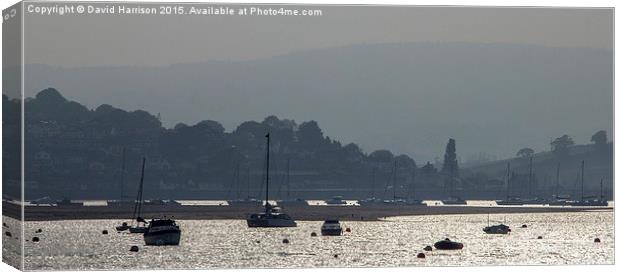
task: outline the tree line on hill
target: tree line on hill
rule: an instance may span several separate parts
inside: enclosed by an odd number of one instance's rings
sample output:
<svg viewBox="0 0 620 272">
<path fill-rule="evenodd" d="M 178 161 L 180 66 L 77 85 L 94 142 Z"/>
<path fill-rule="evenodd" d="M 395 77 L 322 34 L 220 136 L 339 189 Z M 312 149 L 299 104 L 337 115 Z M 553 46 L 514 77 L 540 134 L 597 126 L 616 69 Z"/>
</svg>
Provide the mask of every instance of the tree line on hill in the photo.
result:
<svg viewBox="0 0 620 272">
<path fill-rule="evenodd" d="M 91 110 L 77 102 L 67 100 L 55 89 L 49 88 L 24 101 L 25 181 L 26 200 L 45 196 L 84 199 L 92 198 L 131 199 L 136 195 L 141 158 L 146 156 L 145 197 L 156 198 L 233 198 L 256 197 L 261 194 L 264 178 L 265 134 L 270 133 L 272 137 L 271 156 L 272 189 L 276 198 L 312 198 L 338 195 L 360 198 L 375 196 L 381 198 L 428 198 L 452 196 L 456 194 L 469 195 L 481 198 L 497 198 L 503 194 L 505 184 L 501 171 L 493 167 L 489 168 L 459 169 L 454 138 L 448 140 L 442 165 L 434 165 L 429 162 L 419 167 L 412 158 L 404 154 L 396 155 L 387 149 L 366 153 L 355 143 L 342 143 L 325 135 L 316 121 L 301 122 L 270 116 L 261 121 L 245 121 L 229 133 L 218 121 L 204 120 L 192 125 L 180 123 L 171 128 L 164 128 L 158 117 L 142 110 L 127 111 L 105 104 Z M 3 96 L 4 178 L 5 194 L 18 195 L 19 165 L 19 153 L 13 140 L 19 139 L 20 119 L 11 117 L 19 115 L 20 101 Z M 567 136 L 562 136 L 551 143 L 554 160 L 570 163 L 574 142 Z M 606 134 L 603 130 L 593 136 L 593 148 L 601 154 L 608 149 Z M 537 155 L 532 149 L 525 148 L 518 151 L 517 156 L 523 158 Z M 601 160 L 609 160 L 608 155 L 600 155 Z M 518 175 L 514 174 L 515 184 L 519 184 Z"/>
</svg>

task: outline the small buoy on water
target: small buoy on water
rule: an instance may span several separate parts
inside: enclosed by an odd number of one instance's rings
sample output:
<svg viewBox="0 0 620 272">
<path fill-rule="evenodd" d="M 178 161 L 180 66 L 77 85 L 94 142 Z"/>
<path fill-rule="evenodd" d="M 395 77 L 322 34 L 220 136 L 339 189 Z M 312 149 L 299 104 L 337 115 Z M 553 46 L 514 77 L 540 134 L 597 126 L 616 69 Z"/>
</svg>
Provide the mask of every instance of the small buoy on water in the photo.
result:
<svg viewBox="0 0 620 272">
<path fill-rule="evenodd" d="M 527 226 L 528 225 L 524 224 L 520 227 L 523 228 L 527 228 Z"/>
<path fill-rule="evenodd" d="M 7 232 L 9 231 L 5 232 L 5 235 L 9 237 L 13 237 L 12 236 L 11 232 Z"/>
<path fill-rule="evenodd" d="M 285 239 L 282 240 L 282 243 L 287 244 L 289 243 L 289 240 L 285 238 Z"/>
<path fill-rule="evenodd" d="M 256 243 L 260 243 L 260 240 L 257 240 Z"/>
<path fill-rule="evenodd" d="M 334 254 L 334 258 L 338 258 L 338 254 Z"/>
<path fill-rule="evenodd" d="M 601 241 L 599 238 L 595 238 L 594 241 L 596 243 L 600 243 Z"/>
<path fill-rule="evenodd" d="M 427 246 L 423 248 L 425 249 L 423 250 L 428 251 L 432 251 L 433 250 L 431 246 Z"/>
<path fill-rule="evenodd" d="M 3 227 L 7 227 L 8 229 L 8 225 L 5 223 L 3 223 Z"/>
<path fill-rule="evenodd" d="M 43 230 L 39 228 L 39 229 L 34 232 L 36 233 L 41 233 L 42 231 Z"/>
<path fill-rule="evenodd" d="M 107 230 L 103 230 L 102 233 L 102 234 L 106 235 L 104 234 L 108 234 L 108 231 Z"/>
<path fill-rule="evenodd" d="M 135 246 L 131 246 L 130 249 L 131 252 L 137 252 L 139 251 L 139 247 L 134 245 Z"/>
<path fill-rule="evenodd" d="M 311 237 L 316 237 L 317 235 L 317 233 L 316 232 L 312 232 L 311 235 Z"/>
<path fill-rule="evenodd" d="M 542 236 L 538 236 L 537 239 L 542 239 L 543 237 Z"/>
<path fill-rule="evenodd" d="M 351 232 L 351 230 L 348 226 L 345 230 L 347 232 Z"/>
<path fill-rule="evenodd" d="M 39 242 L 39 238 L 37 237 L 33 237 L 32 240 L 32 242 Z"/>
<path fill-rule="evenodd" d="M 417 258 L 425 258 L 425 254 L 423 253 L 418 253 L 417 256 Z"/>
</svg>

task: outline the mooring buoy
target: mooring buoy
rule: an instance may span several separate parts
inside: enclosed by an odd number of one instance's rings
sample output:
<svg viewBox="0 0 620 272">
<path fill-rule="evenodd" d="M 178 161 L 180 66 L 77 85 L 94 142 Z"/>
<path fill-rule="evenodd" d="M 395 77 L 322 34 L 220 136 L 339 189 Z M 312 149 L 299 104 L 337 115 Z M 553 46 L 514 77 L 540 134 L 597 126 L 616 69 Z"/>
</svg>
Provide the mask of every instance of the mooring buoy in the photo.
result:
<svg viewBox="0 0 620 272">
<path fill-rule="evenodd" d="M 289 240 L 285 238 L 285 239 L 282 240 L 282 243 L 287 244 L 289 243 Z"/>
<path fill-rule="evenodd" d="M 102 233 L 102 234 L 106 235 L 104 234 L 108 234 L 108 231 L 107 230 L 103 230 Z"/>
<path fill-rule="evenodd" d="M 430 245 L 423 248 L 425 249 L 423 250 L 428 251 L 432 251 L 433 250 L 431 246 Z"/>
<path fill-rule="evenodd" d="M 418 253 L 417 256 L 417 258 L 425 258 L 425 254 L 423 253 Z"/>
<path fill-rule="evenodd" d="M 316 237 L 317 235 L 317 233 L 316 232 L 312 232 L 310 236 L 312 237 Z"/>
<path fill-rule="evenodd" d="M 351 232 L 351 228 L 348 227 L 344 230 L 347 232 Z"/>
<path fill-rule="evenodd" d="M 525 224 L 524 224 L 520 227 L 522 228 L 526 228 L 529 227 Z"/>
<path fill-rule="evenodd" d="M 340 256 L 337 254 L 332 255 L 335 257 L 333 258 L 338 258 Z"/>
<path fill-rule="evenodd" d="M 9 237 L 13 237 L 12 236 L 11 232 L 7 232 L 9 231 L 5 232 L 5 235 Z"/>
<path fill-rule="evenodd" d="M 543 239 L 543 237 L 542 236 L 538 236 L 537 239 Z"/>
<path fill-rule="evenodd" d="M 131 252 L 137 252 L 139 251 L 139 247 L 134 245 L 135 246 L 131 246 L 130 249 Z"/>
<path fill-rule="evenodd" d="M 601 241 L 599 238 L 595 238 L 594 241 L 596 243 L 600 243 Z"/>
<path fill-rule="evenodd" d="M 37 237 L 33 237 L 32 240 L 32 242 L 39 242 L 39 238 Z"/>
</svg>

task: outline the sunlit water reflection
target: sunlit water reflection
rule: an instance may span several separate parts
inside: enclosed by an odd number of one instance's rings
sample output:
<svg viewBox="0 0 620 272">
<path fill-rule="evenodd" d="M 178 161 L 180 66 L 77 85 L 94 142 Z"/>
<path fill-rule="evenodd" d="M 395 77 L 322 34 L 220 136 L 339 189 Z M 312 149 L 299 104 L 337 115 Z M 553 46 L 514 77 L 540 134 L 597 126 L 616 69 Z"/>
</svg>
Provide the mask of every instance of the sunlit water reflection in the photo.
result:
<svg viewBox="0 0 620 272">
<path fill-rule="evenodd" d="M 141 234 L 116 233 L 113 228 L 121 221 L 117 220 L 88 220 L 41 222 L 26 222 L 26 269 L 150 269 L 284 267 L 451 266 L 477 265 L 586 264 L 610 264 L 614 262 L 613 212 L 583 212 L 575 213 L 520 214 L 490 215 L 491 223 L 505 222 L 514 230 L 508 235 L 485 235 L 481 229 L 487 225 L 487 215 L 443 215 L 398 217 L 376 222 L 343 222 L 344 227 L 349 227 L 353 230 L 340 237 L 311 237 L 310 232 L 320 233 L 319 229 L 322 222 L 300 221 L 297 228 L 269 229 L 249 229 L 244 220 L 178 220 L 183 232 L 180 246 L 157 247 L 145 246 Z M 436 250 L 426 253 L 425 260 L 415 257 L 424 247 L 446 237 L 463 242 L 465 246 L 463 250 L 449 252 Z M 128 252 L 131 245 L 140 245 L 140 252 Z M 41 241 L 37 243 L 30 241 L 37 235 Z M 284 238 L 290 239 L 290 244 L 281 243 Z M 43 229 L 42 233 L 34 234 L 37 228 Z M 101 234 L 104 229 L 110 230 L 108 235 Z M 594 238 L 600 238 L 602 243 L 594 243 Z M 528 228 L 521 228 L 524 223 Z"/>
</svg>

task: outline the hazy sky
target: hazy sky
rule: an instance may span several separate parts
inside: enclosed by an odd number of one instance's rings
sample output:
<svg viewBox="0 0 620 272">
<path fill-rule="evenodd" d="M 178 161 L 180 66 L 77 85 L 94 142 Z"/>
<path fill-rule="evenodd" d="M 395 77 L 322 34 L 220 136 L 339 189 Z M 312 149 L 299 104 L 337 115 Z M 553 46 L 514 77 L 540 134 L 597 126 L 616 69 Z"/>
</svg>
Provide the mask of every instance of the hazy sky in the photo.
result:
<svg viewBox="0 0 620 272">
<path fill-rule="evenodd" d="M 84 15 L 46 16 L 28 13 L 25 22 L 25 53 L 26 63 L 36 63 L 60 66 L 76 66 L 161 65 L 212 60 L 243 60 L 261 58 L 310 49 L 368 43 L 435 41 L 496 42 L 568 47 L 612 48 L 612 9 L 498 8 L 426 7 L 381 7 L 353 6 L 346 7 L 298 6 L 296 8 L 321 9 L 324 15 L 315 17 L 285 17 L 178 15 Z M 245 6 L 225 5 L 238 8 Z M 261 6 L 278 8 L 283 6 Z M 140 4 L 146 8 L 150 4 Z"/>
<path fill-rule="evenodd" d="M 219 121 L 230 131 L 243 121 L 260 120 L 271 114 L 300 121 L 317 120 L 331 138 L 358 143 L 368 152 L 382 147 L 428 161 L 442 154 L 448 137 L 456 137 L 463 159 L 483 152 L 501 157 L 512 156 L 517 149 L 528 145 L 539 151 L 548 149 L 549 139 L 568 133 L 578 143 L 586 143 L 596 130 L 605 129 L 612 133 L 612 9 L 500 8 L 359 6 L 308 6 L 222 5 L 238 9 L 243 7 L 320 9 L 324 15 L 315 17 L 194 15 L 81 15 L 48 16 L 27 14 L 25 21 L 25 63 L 77 68 L 75 69 L 39 69 L 26 75 L 26 96 L 48 87 L 56 87 L 66 96 L 92 108 L 106 103 L 128 110 L 143 109 L 164 115 L 167 127 L 179 122 L 192 123 L 207 119 Z M 207 65 L 146 69 L 142 67 L 204 62 L 210 60 L 248 61 L 244 63 L 213 62 Z M 446 43 L 465 42 L 475 44 L 428 48 L 413 46 L 416 42 Z M 389 44 L 407 43 L 411 51 L 392 53 Z M 310 49 L 344 47 L 342 52 L 336 50 L 308 55 L 303 53 Z M 386 44 L 378 49 L 364 48 L 363 44 Z M 300 52 L 290 58 L 268 59 L 275 56 Z M 92 66 L 109 67 L 101 69 L 79 69 Z M 531 107 L 525 111 L 517 102 Z M 536 126 L 525 125 L 534 119 Z"/>
</svg>

